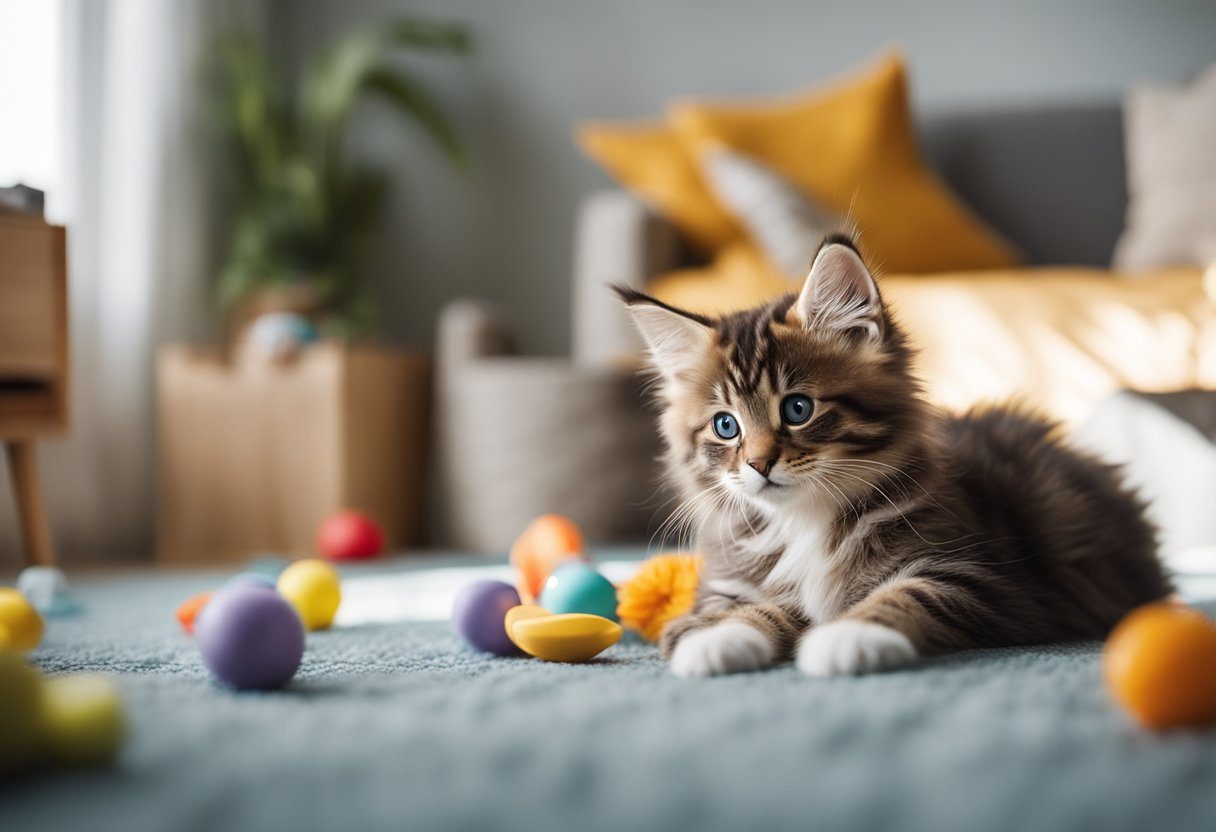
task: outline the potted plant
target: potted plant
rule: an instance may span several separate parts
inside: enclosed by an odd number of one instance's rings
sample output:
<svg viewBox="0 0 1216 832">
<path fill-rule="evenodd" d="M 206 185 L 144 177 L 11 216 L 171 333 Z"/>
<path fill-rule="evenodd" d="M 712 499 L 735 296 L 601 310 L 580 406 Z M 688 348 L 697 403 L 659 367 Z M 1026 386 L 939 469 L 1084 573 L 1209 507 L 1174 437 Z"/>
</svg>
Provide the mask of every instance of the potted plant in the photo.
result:
<svg viewBox="0 0 1216 832">
<path fill-rule="evenodd" d="M 310 317 L 327 335 L 348 336 L 364 333 L 371 323 L 371 307 L 360 279 L 360 256 L 380 220 L 389 185 L 385 172 L 346 157 L 345 140 L 358 101 L 379 98 L 422 130 L 458 170 L 467 164 L 463 146 L 440 104 L 397 60 L 402 53 L 421 52 L 460 55 L 469 51 L 469 37 L 460 24 L 396 20 L 360 26 L 342 33 L 306 63 L 294 84 L 274 68 L 260 39 L 246 32 L 225 35 L 217 42 L 214 97 L 231 187 L 232 221 L 225 260 L 218 281 L 218 298 L 233 331 L 263 311 L 294 311 Z"/>
<path fill-rule="evenodd" d="M 422 543 L 430 412 L 430 362 L 423 356 L 352 341 L 369 327 L 372 309 L 360 280 L 361 249 L 378 226 L 389 182 L 382 172 L 349 158 L 343 147 L 356 104 L 361 98 L 379 97 L 420 127 L 457 169 L 466 163 L 462 146 L 439 104 L 393 60 L 402 52 L 420 50 L 454 55 L 468 51 L 468 38 L 459 25 L 396 21 L 356 28 L 341 35 L 305 65 L 294 85 L 274 70 L 259 40 L 248 34 L 228 35 L 217 44 L 216 98 L 231 183 L 231 233 L 217 291 L 229 322 L 230 340 L 240 340 L 243 324 L 266 312 L 291 312 L 295 322 L 333 337 L 285 362 L 261 360 L 255 336 L 252 350 L 166 345 L 158 357 L 159 555 L 177 561 L 234 560 L 259 552 L 310 555 L 318 526 L 332 512 L 354 508 L 374 517 L 391 552 Z"/>
</svg>

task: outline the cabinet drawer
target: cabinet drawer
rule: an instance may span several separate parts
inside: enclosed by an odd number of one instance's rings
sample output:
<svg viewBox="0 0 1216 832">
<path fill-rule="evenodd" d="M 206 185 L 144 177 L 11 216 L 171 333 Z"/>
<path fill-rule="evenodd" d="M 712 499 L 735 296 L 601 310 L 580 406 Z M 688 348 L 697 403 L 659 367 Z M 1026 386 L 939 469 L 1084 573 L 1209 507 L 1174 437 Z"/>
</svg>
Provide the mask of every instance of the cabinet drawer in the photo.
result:
<svg viewBox="0 0 1216 832">
<path fill-rule="evenodd" d="M 61 283 L 59 272 L 62 253 L 58 251 L 60 236 L 57 229 L 40 221 L 0 217 L 0 378 L 49 379 L 55 375 L 60 359 L 58 326 Z"/>
</svg>

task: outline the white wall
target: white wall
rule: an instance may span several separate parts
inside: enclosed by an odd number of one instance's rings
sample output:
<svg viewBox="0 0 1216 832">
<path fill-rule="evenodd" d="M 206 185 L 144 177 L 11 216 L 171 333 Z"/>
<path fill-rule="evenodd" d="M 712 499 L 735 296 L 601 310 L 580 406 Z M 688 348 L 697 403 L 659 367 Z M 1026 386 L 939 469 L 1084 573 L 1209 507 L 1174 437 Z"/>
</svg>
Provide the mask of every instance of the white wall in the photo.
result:
<svg viewBox="0 0 1216 832">
<path fill-rule="evenodd" d="M 395 169 L 400 187 L 391 211 L 392 231 L 369 266 L 384 304 L 384 321 L 391 335 L 407 343 L 428 343 L 436 310 L 449 297 L 466 293 L 500 300 L 525 326 L 525 344 L 535 351 L 562 352 L 567 346 L 572 214 L 580 196 L 606 182 L 575 150 L 570 131 L 581 118 L 642 116 L 658 113 L 672 95 L 768 93 L 802 88 L 861 63 L 888 44 L 901 43 L 910 61 L 916 106 L 958 108 L 1053 100 L 1116 99 L 1132 82 L 1177 80 L 1216 60 L 1216 3 L 1129 0 L 918 2 L 760 0 L 746 3 L 717 3 L 710 0 L 604 0 L 600 3 L 551 0 L 360 0 L 273 3 L 271 29 L 285 52 L 298 58 L 348 23 L 396 14 L 419 13 L 467 21 L 477 41 L 475 54 L 461 66 L 424 59 L 420 68 L 449 102 L 471 144 L 476 168 L 464 179 L 452 175 L 414 133 L 387 120 L 382 112 L 368 112 L 354 144 L 364 156 L 380 160 Z"/>
</svg>

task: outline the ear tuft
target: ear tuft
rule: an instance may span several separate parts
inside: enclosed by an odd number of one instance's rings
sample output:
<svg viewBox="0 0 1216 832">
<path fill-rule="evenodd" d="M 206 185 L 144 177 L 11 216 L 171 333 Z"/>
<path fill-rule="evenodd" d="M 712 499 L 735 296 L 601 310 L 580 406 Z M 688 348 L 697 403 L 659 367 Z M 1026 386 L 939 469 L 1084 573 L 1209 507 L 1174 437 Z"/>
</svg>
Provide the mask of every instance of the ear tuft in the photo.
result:
<svg viewBox="0 0 1216 832">
<path fill-rule="evenodd" d="M 882 300 L 876 283 L 861 257 L 852 239 L 842 235 L 833 235 L 825 240 L 817 253 L 801 292 L 794 306 L 794 312 L 806 328 L 845 332 L 858 331 L 871 340 L 879 340 L 883 334 L 884 324 Z"/>
<path fill-rule="evenodd" d="M 613 290 L 625 304 L 648 347 L 655 367 L 670 380 L 677 379 L 698 365 L 711 345 L 712 322 L 708 318 L 673 307 L 646 294 L 628 287 L 612 286 Z"/>
</svg>

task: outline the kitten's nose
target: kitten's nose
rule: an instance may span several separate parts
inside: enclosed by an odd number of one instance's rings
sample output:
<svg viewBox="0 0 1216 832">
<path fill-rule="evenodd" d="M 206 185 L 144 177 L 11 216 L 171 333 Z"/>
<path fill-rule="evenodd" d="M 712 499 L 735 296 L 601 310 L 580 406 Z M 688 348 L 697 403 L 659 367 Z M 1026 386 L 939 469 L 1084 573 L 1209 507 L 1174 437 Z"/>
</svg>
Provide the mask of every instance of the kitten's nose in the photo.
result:
<svg viewBox="0 0 1216 832">
<path fill-rule="evenodd" d="M 767 478 L 777 460 L 774 458 L 758 458 L 747 460 L 747 464 L 763 476 Z"/>
</svg>

